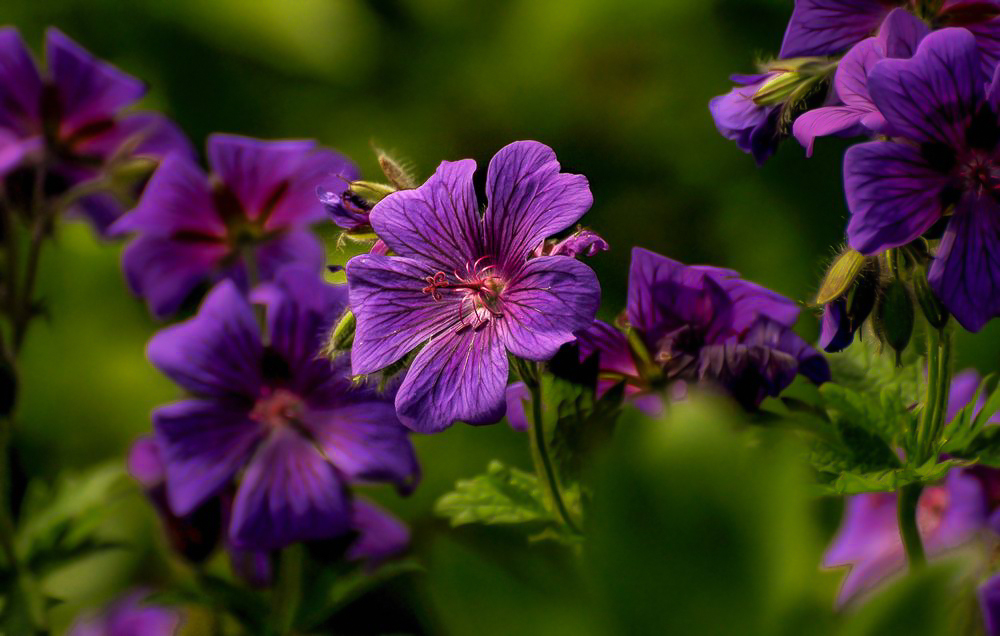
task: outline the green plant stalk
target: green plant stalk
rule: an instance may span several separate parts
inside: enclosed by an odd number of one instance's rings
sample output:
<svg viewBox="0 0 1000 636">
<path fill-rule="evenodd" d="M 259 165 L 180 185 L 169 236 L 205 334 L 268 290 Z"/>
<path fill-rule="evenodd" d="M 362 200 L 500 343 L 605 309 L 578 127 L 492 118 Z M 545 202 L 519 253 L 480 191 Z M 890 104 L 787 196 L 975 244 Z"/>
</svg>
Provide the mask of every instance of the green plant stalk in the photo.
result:
<svg viewBox="0 0 1000 636">
<path fill-rule="evenodd" d="M 546 498 L 556 511 L 560 519 L 571 532 L 579 534 L 579 530 L 566 505 L 555 469 L 548 452 L 542 412 L 542 392 L 540 380 L 540 365 L 532 365 L 526 361 L 515 358 L 519 375 L 531 392 L 532 416 L 530 435 L 532 456 L 536 473 L 545 493 Z"/>
<path fill-rule="evenodd" d="M 897 494 L 897 515 L 901 538 L 910 568 L 912 569 L 921 567 L 926 564 L 926 557 L 917 521 L 917 508 L 919 499 L 923 489 L 923 484 L 910 484 L 903 487 Z"/>
</svg>

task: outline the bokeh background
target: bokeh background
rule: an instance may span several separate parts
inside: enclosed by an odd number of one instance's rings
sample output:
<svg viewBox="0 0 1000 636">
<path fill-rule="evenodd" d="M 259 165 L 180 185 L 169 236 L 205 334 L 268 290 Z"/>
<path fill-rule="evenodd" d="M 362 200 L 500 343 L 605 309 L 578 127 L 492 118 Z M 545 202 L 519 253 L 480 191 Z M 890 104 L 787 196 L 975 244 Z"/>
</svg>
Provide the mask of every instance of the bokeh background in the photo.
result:
<svg viewBox="0 0 1000 636">
<path fill-rule="evenodd" d="M 144 105 L 172 116 L 200 148 L 209 132 L 224 131 L 266 138 L 312 137 L 353 157 L 367 176 L 378 176 L 370 142 L 397 151 L 425 178 L 441 159 L 475 158 L 483 169 L 494 152 L 509 141 L 531 138 L 554 147 L 566 171 L 588 175 L 596 202 L 585 222 L 609 240 L 612 250 L 591 260 L 604 286 L 603 314 L 613 316 L 623 306 L 630 247 L 638 244 L 682 261 L 733 267 L 751 279 L 801 301 L 809 297 L 841 237 L 847 219 L 839 172 L 845 142 L 821 139 L 811 160 L 792 141 L 763 169 L 717 134 L 706 107 L 709 98 L 728 90 L 728 74 L 753 70 L 755 58 L 777 51 L 792 0 L 374 0 L 148 0 L 3 0 L 0 23 L 17 25 L 36 51 L 48 24 L 57 26 L 95 54 L 146 80 L 151 88 Z M 150 408 L 176 397 L 178 391 L 146 363 L 143 346 L 157 325 L 126 289 L 119 267 L 121 245 L 102 242 L 82 223 L 66 223 L 44 258 L 41 289 L 51 318 L 36 325 L 26 346 L 18 444 L 26 474 L 45 478 L 103 461 L 119 461 L 132 439 L 149 429 Z M 462 529 L 441 540 L 444 524 L 431 515 L 432 502 L 458 478 L 479 473 L 493 456 L 528 467 L 526 444 L 519 435 L 502 425 L 484 429 L 461 427 L 417 442 L 425 473 L 423 486 L 408 501 L 380 492 L 381 500 L 413 523 L 417 553 L 429 562 L 466 563 L 457 556 L 487 543 L 495 556 L 525 547 L 520 534 Z M 109 594 L 148 562 L 130 556 L 112 559 L 66 579 L 66 587 L 87 600 Z M 1000 357 L 1000 327 L 996 323 L 974 341 L 960 341 L 959 364 L 994 370 Z M 155 546 L 157 527 L 141 499 L 121 503 L 120 523 Z M 815 338 L 817 317 L 806 310 L 799 326 L 803 337 Z M 330 261 L 345 260 L 330 238 Z M 535 553 L 559 562 L 544 546 Z M 440 540 L 456 544 L 442 552 Z"/>
</svg>

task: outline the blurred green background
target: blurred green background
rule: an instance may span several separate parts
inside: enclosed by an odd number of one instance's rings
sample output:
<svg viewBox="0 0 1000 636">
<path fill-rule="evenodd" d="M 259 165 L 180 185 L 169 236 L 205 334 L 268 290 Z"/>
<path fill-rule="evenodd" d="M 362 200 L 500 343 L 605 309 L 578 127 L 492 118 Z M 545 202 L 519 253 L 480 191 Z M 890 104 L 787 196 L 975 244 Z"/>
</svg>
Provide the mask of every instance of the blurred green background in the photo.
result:
<svg viewBox="0 0 1000 636">
<path fill-rule="evenodd" d="M 623 308 L 630 246 L 641 245 L 685 262 L 727 266 L 794 299 L 808 299 L 842 235 L 847 218 L 839 175 L 845 141 L 820 140 L 812 160 L 792 141 L 763 169 L 717 134 L 707 110 L 709 97 L 728 91 L 728 74 L 753 70 L 754 56 L 776 52 L 792 0 L 377 0 L 147 0 L 3 0 L 0 23 L 16 24 L 36 51 L 47 25 L 57 26 L 95 54 L 148 81 L 151 90 L 143 105 L 171 115 L 200 148 L 209 132 L 222 131 L 261 137 L 312 137 L 353 157 L 369 177 L 377 175 L 370 142 L 397 151 L 425 178 L 441 159 L 476 158 L 483 168 L 496 150 L 513 139 L 538 139 L 555 148 L 565 170 L 588 176 L 596 203 L 585 221 L 610 241 L 612 250 L 591 260 L 603 283 L 605 316 Z M 150 408 L 177 396 L 177 390 L 147 364 L 142 348 L 156 325 L 126 289 L 119 268 L 121 245 L 103 243 L 83 224 L 69 222 L 45 257 L 41 287 L 51 318 L 36 325 L 26 347 L 18 443 L 27 473 L 44 477 L 121 456 L 134 436 L 149 430 Z M 528 466 L 526 443 L 504 425 L 482 429 L 457 427 L 445 434 L 416 440 L 425 471 L 424 484 L 410 500 L 382 499 L 414 524 L 418 551 L 427 555 L 443 524 L 430 515 L 431 503 L 458 478 L 475 474 L 493 457 Z M 1000 352 L 1000 326 L 996 320 L 971 346 L 968 337 L 960 342 L 959 364 L 994 371 Z M 462 530 L 448 539 L 523 550 L 521 537 Z M 155 525 L 139 502 L 123 507 L 123 519 L 154 535 Z M 90 595 L 111 589 L 132 565 L 123 563 L 118 573 L 88 581 Z M 817 331 L 816 316 L 806 311 L 800 323 L 801 334 L 812 339 Z M 331 242 L 331 260 L 344 259 Z"/>
</svg>

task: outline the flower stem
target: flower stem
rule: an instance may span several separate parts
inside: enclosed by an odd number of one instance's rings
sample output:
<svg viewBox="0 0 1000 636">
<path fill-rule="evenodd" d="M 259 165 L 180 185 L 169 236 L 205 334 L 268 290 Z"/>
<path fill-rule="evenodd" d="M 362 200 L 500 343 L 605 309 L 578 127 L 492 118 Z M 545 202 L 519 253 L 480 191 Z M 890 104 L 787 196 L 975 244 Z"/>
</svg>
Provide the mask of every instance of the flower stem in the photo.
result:
<svg viewBox="0 0 1000 636">
<path fill-rule="evenodd" d="M 897 514 L 901 538 L 910 568 L 919 568 L 927 562 L 917 521 L 917 508 L 919 499 L 923 489 L 923 485 L 918 483 L 904 486 L 897 494 Z"/>
<path fill-rule="evenodd" d="M 566 505 L 555 469 L 549 455 L 542 414 L 542 391 L 540 379 L 541 370 L 538 364 L 533 366 L 525 361 L 519 361 L 518 367 L 522 379 L 530 390 L 532 398 L 531 449 L 536 472 L 545 492 L 547 498 L 555 509 L 564 525 L 572 532 L 576 534 L 580 532 Z"/>
</svg>

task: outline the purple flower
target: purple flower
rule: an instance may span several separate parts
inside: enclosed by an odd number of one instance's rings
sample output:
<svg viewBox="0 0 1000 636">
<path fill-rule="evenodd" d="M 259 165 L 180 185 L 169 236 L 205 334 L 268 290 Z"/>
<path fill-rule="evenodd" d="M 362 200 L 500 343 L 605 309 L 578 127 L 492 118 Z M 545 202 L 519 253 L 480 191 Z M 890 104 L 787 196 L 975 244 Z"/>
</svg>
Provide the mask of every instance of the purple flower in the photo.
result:
<svg viewBox="0 0 1000 636">
<path fill-rule="evenodd" d="M 352 509 L 349 484 L 356 481 L 390 481 L 406 493 L 415 485 L 419 469 L 404 427 L 400 426 L 388 399 L 367 386 L 354 386 L 346 373 L 347 361 L 330 362 L 318 355 L 331 322 L 345 309 L 344 286 L 325 285 L 310 269 L 295 267 L 282 270 L 273 282 L 255 291 L 255 298 L 267 306 L 267 340 L 262 340 L 252 308 L 231 281 L 223 281 L 208 294 L 195 318 L 160 331 L 150 342 L 147 353 L 154 365 L 192 394 L 189 399 L 156 409 L 153 418 L 156 439 L 165 467 L 168 500 L 174 515 L 185 516 L 237 480 L 228 533 L 229 542 L 238 549 L 274 550 L 297 541 L 320 540 L 340 535 L 352 528 Z"/>
<path fill-rule="evenodd" d="M 29 206 L 34 173 L 43 158 L 46 172 L 44 180 L 45 194 L 52 196 L 62 194 L 74 185 L 97 178 L 112 159 L 125 152 L 127 156 L 159 160 L 171 151 L 193 157 L 193 149 L 178 128 L 162 115 L 148 112 L 125 112 L 146 93 L 146 86 L 137 79 L 94 57 L 55 28 L 46 31 L 46 71 L 40 71 L 16 29 L 6 26 L 0 30 L 0 177 L 8 176 L 7 193 L 24 194 Z M 121 204 L 110 194 L 95 194 L 79 200 L 74 210 L 89 218 L 102 233 L 122 212 Z"/>
<path fill-rule="evenodd" d="M 176 154 L 165 159 L 150 180 L 137 207 L 121 218 L 111 230 L 116 234 L 136 232 L 140 235 L 127 246 L 122 262 L 129 285 L 136 294 L 145 298 L 151 311 L 160 318 L 175 312 L 196 287 L 224 278 L 234 279 L 240 289 L 247 289 L 255 273 L 261 280 L 269 280 L 281 266 L 297 262 L 319 270 L 325 260 L 323 247 L 308 227 L 324 218 L 324 209 L 314 194 L 318 183 L 332 174 L 351 174 L 356 170 L 346 158 L 336 152 L 317 147 L 313 141 L 260 141 L 237 136 L 216 134 L 209 138 L 207 148 L 212 174 L 208 176 L 187 158 Z"/>
<path fill-rule="evenodd" d="M 733 75 L 729 78 L 737 85 L 729 93 L 710 99 L 709 108 L 718 131 L 727 139 L 735 141 L 740 149 L 753 156 L 758 165 L 762 165 L 776 151 L 779 140 L 778 125 L 780 106 L 774 105 L 760 106 L 754 101 L 754 97 L 763 84 L 781 73 L 774 72 L 765 74 L 743 75 Z"/>
<path fill-rule="evenodd" d="M 473 185 L 474 161 L 443 162 L 427 182 L 417 189 L 392 193 L 376 205 L 370 216 L 373 229 L 397 257 L 368 254 L 355 257 L 347 263 L 350 304 L 358 320 L 352 355 L 353 374 L 368 374 L 386 367 L 421 345 L 395 398 L 400 421 L 417 432 L 437 432 L 460 420 L 473 424 L 495 423 L 504 415 L 509 353 L 532 361 L 551 358 L 561 345 L 574 339 L 573 332 L 590 324 L 599 305 L 600 289 L 592 269 L 567 256 L 528 257 L 543 239 L 576 223 L 593 202 L 585 177 L 562 173 L 552 149 L 534 141 L 521 141 L 502 148 L 491 161 L 485 182 L 489 205 L 481 216 Z"/>
<path fill-rule="evenodd" d="M 551 239 L 546 240 L 534 250 L 532 256 L 567 256 L 575 258 L 582 256 L 591 257 L 610 249 L 609 244 L 598 234 L 590 230 L 581 228 L 562 240 Z"/>
<path fill-rule="evenodd" d="M 825 567 L 851 566 L 841 588 L 839 602 L 846 603 L 871 590 L 881 582 L 905 569 L 906 559 L 899 533 L 896 508 L 897 496 L 892 493 L 869 493 L 848 497 L 843 525 L 826 554 L 823 563 Z M 987 502 L 981 483 L 976 477 L 960 470 L 953 470 L 942 484 L 925 488 L 918 503 L 917 522 L 928 556 L 938 555 L 973 539 L 986 527 Z"/>
<path fill-rule="evenodd" d="M 847 299 L 842 297 L 826 305 L 823 312 L 821 324 L 821 332 L 819 342 L 820 347 L 828 352 L 835 353 L 843 350 L 853 342 L 857 326 L 853 324 L 847 308 Z"/>
<path fill-rule="evenodd" d="M 1000 204 L 996 196 L 1000 181 L 1000 135 L 996 107 L 1000 92 L 996 83 L 985 91 L 986 78 L 981 73 L 974 37 L 964 29 L 950 28 L 927 35 L 911 60 L 888 59 L 878 62 L 869 75 L 870 93 L 896 139 L 886 142 L 870 142 L 851 147 L 845 156 L 844 171 L 847 200 L 852 216 L 847 230 L 850 246 L 865 254 L 872 254 L 913 241 L 943 219 L 947 224 L 928 276 L 931 287 L 948 310 L 970 331 L 977 331 L 1000 312 Z"/>
<path fill-rule="evenodd" d="M 135 591 L 110 604 L 99 613 L 87 615 L 77 619 L 68 632 L 68 636 L 171 636 L 177 633 L 181 623 L 181 616 L 176 610 L 154 605 L 145 604 L 144 600 L 148 593 L 141 591 Z"/>
<path fill-rule="evenodd" d="M 350 181 L 358 178 L 359 173 L 352 167 L 336 177 L 327 180 L 317 187 L 316 194 L 332 221 L 339 227 L 350 232 L 356 232 L 370 229 L 369 215 L 373 206 L 367 201 L 349 190 Z"/>
<path fill-rule="evenodd" d="M 908 58 L 913 55 L 920 41 L 930 31 L 924 23 L 903 9 L 895 9 L 886 18 L 879 30 L 877 37 L 870 37 L 855 45 L 840 61 L 834 79 L 833 88 L 841 104 L 814 109 L 803 114 L 796 119 L 793 126 L 793 134 L 806 149 L 807 156 L 811 156 L 815 138 L 821 136 L 851 134 L 857 132 L 881 132 L 885 127 L 885 120 L 873 102 L 868 89 L 868 73 L 877 61 L 887 58 Z"/>
<path fill-rule="evenodd" d="M 987 636 L 1000 636 L 1000 572 L 991 576 L 978 590 L 978 597 L 985 627 Z"/>
</svg>

